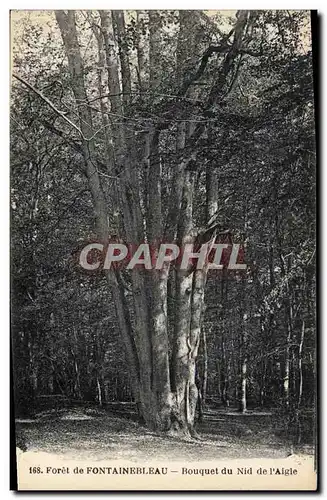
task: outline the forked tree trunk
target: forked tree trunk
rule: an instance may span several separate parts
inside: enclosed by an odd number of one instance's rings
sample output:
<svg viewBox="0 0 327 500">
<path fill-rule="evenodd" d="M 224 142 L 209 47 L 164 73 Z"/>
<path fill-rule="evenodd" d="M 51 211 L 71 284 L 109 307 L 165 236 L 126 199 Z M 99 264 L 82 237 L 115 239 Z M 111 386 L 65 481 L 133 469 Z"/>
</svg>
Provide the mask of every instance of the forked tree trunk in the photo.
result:
<svg viewBox="0 0 327 500">
<path fill-rule="evenodd" d="M 178 271 L 175 277 L 175 312 L 173 324 L 172 361 L 169 367 L 169 347 L 167 305 L 167 286 L 169 269 L 169 265 L 159 271 L 153 270 L 151 276 L 145 277 L 145 273 L 136 268 L 130 272 L 133 298 L 133 326 L 120 273 L 116 271 L 107 271 L 106 276 L 112 293 L 120 330 L 125 346 L 130 369 L 134 399 L 147 425 L 152 429 L 164 431 L 173 430 L 189 435 L 194 435 L 194 420 L 198 391 L 196 385 L 196 366 L 202 322 L 207 269 Z M 137 136 L 128 125 L 130 94 L 132 87 L 128 49 L 125 43 L 125 28 L 124 11 L 100 11 L 101 31 L 108 75 L 108 83 L 110 98 L 111 127 L 115 164 L 108 166 L 108 173 L 117 172 L 120 178 L 119 203 L 123 217 L 124 231 L 120 236 L 136 246 L 147 238 L 157 250 L 160 239 L 164 237 L 171 241 L 177 240 L 182 247 L 187 243 L 194 243 L 196 235 L 193 219 L 194 174 L 188 168 L 191 160 L 187 154 L 188 145 L 199 139 L 205 128 L 203 124 L 193 128 L 182 123 L 178 127 L 176 146 L 179 151 L 185 149 L 185 154 L 174 170 L 168 219 L 164 225 L 161 203 L 161 181 L 160 130 L 154 127 L 148 130 L 148 147 L 144 150 L 149 157 L 142 160 L 149 165 L 147 209 L 145 214 L 142 204 L 140 181 L 137 166 L 136 144 Z M 103 244 L 109 242 L 108 211 L 99 175 L 92 161 L 95 147 L 93 139 L 92 111 L 88 106 L 78 105 L 86 176 L 92 196 L 96 216 L 98 237 Z M 71 85 L 77 102 L 87 104 L 83 63 L 78 42 L 74 11 L 57 11 L 56 16 L 66 50 L 71 78 Z M 190 72 L 197 63 L 196 58 L 197 40 L 186 37 L 191 25 L 193 33 L 200 33 L 195 28 L 194 14 L 189 10 L 180 13 L 180 31 L 177 63 L 178 83 L 185 93 L 189 87 L 186 71 Z M 208 111 L 222 95 L 229 74 L 233 69 L 248 18 L 246 11 L 240 11 L 236 23 L 233 41 L 224 58 L 221 69 L 209 95 Z M 149 16 L 150 22 L 150 68 L 149 81 L 156 89 L 160 83 L 160 52 L 161 22 L 159 13 L 151 12 Z M 145 72 L 145 54 L 143 40 L 139 39 L 138 52 L 139 79 L 141 89 L 147 79 Z M 215 189 L 210 189 L 207 202 L 209 216 L 215 211 Z M 103 81 L 99 77 L 99 89 Z M 108 156 L 107 162 L 114 160 Z M 209 236 L 214 241 L 214 233 Z"/>
<path fill-rule="evenodd" d="M 139 362 L 139 389 L 140 409 L 145 421 L 149 427 L 159 430 L 168 430 L 170 426 L 171 400 L 166 302 L 167 298 L 167 269 L 156 271 L 147 279 L 140 269 L 133 269 L 131 273 L 135 315 L 135 340 Z M 144 241 L 144 232 L 143 219 L 140 203 L 140 189 L 135 167 L 131 161 L 136 157 L 134 152 L 136 138 L 127 133 L 124 124 L 119 123 L 116 127 L 116 145 L 117 149 L 125 152 L 121 159 L 122 163 L 121 167 L 124 172 L 124 185 L 122 191 L 122 206 L 124 213 L 125 234 L 130 243 L 137 244 Z M 161 233 L 161 215 L 160 160 L 157 154 L 150 161 L 154 168 L 153 176 L 149 177 L 151 197 L 149 193 L 149 211 L 152 217 L 147 217 L 147 230 L 150 241 L 156 244 Z M 101 20 L 107 56 L 109 87 L 113 81 L 113 88 L 117 88 L 119 61 L 112 45 L 113 37 L 110 17 L 107 12 L 101 11 Z M 122 78 L 123 93 L 129 93 L 130 83 L 125 70 L 128 60 L 128 55 L 123 47 L 119 46 L 120 66 L 124 74 Z M 116 98 L 112 104 L 119 117 L 128 113 L 127 100 L 121 101 Z M 150 157 L 154 151 L 158 151 L 158 135 L 150 133 L 151 137 L 150 146 Z M 116 23 L 117 36 L 119 40 L 123 40 L 123 22 Z M 152 216 L 155 211 L 156 217 Z"/>
</svg>

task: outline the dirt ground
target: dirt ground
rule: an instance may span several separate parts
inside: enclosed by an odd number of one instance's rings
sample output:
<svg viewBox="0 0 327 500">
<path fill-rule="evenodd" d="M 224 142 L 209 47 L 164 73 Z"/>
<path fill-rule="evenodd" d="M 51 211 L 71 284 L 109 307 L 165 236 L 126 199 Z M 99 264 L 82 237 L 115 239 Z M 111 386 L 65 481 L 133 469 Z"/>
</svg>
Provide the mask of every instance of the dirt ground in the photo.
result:
<svg viewBox="0 0 327 500">
<path fill-rule="evenodd" d="M 313 444 L 292 445 L 291 438 L 283 432 L 283 423 L 280 418 L 272 412 L 249 411 L 245 414 L 241 414 L 234 410 L 209 409 L 205 412 L 203 424 L 197 424 L 198 439 L 191 440 L 155 434 L 140 425 L 128 407 L 120 405 L 119 409 L 78 408 L 46 411 L 40 412 L 30 419 L 16 419 L 17 445 L 21 448 L 25 446 L 28 451 L 39 451 L 51 453 L 62 457 L 99 460 L 118 459 L 139 460 L 143 458 L 149 459 L 190 460 L 210 460 L 225 458 L 279 458 L 286 457 L 294 453 L 313 454 Z"/>
</svg>

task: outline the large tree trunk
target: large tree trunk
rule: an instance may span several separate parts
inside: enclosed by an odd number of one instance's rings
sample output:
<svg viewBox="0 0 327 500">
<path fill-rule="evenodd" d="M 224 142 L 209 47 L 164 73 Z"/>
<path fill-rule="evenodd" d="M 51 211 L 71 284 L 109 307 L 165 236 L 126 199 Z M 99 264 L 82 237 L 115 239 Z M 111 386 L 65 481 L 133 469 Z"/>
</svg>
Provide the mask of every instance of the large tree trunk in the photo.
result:
<svg viewBox="0 0 327 500">
<path fill-rule="evenodd" d="M 195 411 L 198 391 L 196 385 L 196 365 L 202 322 L 207 269 L 198 270 L 190 268 L 185 272 L 177 271 L 175 278 L 175 313 L 172 329 L 172 359 L 169 367 L 169 344 L 167 306 L 167 286 L 170 268 L 168 263 L 163 270 L 152 270 L 151 277 L 139 269 L 130 270 L 134 312 L 130 315 L 121 274 L 117 271 L 108 271 L 106 275 L 112 293 L 120 330 L 124 341 L 132 377 L 134 398 L 147 425 L 152 429 L 165 430 L 173 429 L 189 435 L 193 434 Z M 136 246 L 148 239 L 156 252 L 163 237 L 173 242 L 176 237 L 182 247 L 187 243 L 194 243 L 198 235 L 193 223 L 193 207 L 194 175 L 189 168 L 188 145 L 200 138 L 205 129 L 203 124 L 193 127 L 182 122 L 178 125 L 176 147 L 182 158 L 173 172 L 171 190 L 171 200 L 167 223 L 163 224 L 161 184 L 162 166 L 160 155 L 160 127 L 149 127 L 142 165 L 148 167 L 146 207 L 142 198 L 136 150 L 137 132 L 132 129 L 129 121 L 132 84 L 128 48 L 126 43 L 124 11 L 99 11 L 103 43 L 99 40 L 99 63 L 105 58 L 107 71 L 110 108 L 110 132 L 114 155 L 110 156 L 108 147 L 107 162 L 115 161 L 107 167 L 110 176 L 114 170 L 119 178 L 119 202 L 123 225 L 118 237 Z M 106 204 L 99 174 L 93 162 L 95 147 L 93 139 L 92 112 L 89 106 L 85 87 L 83 62 L 80 53 L 73 11 L 57 11 L 56 15 L 66 50 L 71 76 L 71 85 L 78 105 L 85 170 L 92 196 L 96 217 L 98 238 L 104 243 L 108 242 L 109 229 Z M 198 57 L 203 51 L 198 39 L 199 33 L 194 15 L 191 11 L 181 11 L 180 16 L 180 31 L 177 53 L 177 81 L 181 94 L 191 93 L 189 73 L 196 66 Z M 149 77 L 145 73 L 145 55 L 143 34 L 138 40 L 138 66 L 140 89 L 145 87 L 147 80 L 154 91 L 160 86 L 161 64 L 161 21 L 159 12 L 151 11 L 149 15 Z M 206 113 L 222 95 L 229 73 L 233 68 L 248 17 L 244 10 L 237 17 L 233 43 L 224 57 L 221 69 L 209 95 Z M 216 190 L 214 181 L 207 200 L 208 215 L 212 215 L 216 209 Z M 103 75 L 99 73 L 98 85 L 101 97 Z M 106 110 L 101 107 L 103 124 L 106 129 Z M 214 239 L 214 228 L 206 239 Z M 187 35 L 191 28 L 191 40 Z"/>
<path fill-rule="evenodd" d="M 107 209 L 99 175 L 92 160 L 92 154 L 94 158 L 94 144 L 92 140 L 87 140 L 93 135 L 92 120 L 92 116 L 88 106 L 79 106 L 80 127 L 83 135 L 82 140 L 83 153 L 85 164 L 85 172 L 91 192 L 95 213 L 98 238 L 104 243 L 108 242 L 109 231 L 107 213 Z M 56 11 L 56 17 L 65 47 L 68 59 L 72 88 L 77 102 L 87 103 L 87 96 L 84 81 L 84 70 L 77 36 L 74 11 Z M 132 375 L 133 385 L 136 400 L 138 401 L 139 397 L 139 386 L 138 382 L 140 378 L 135 344 L 132 332 L 128 309 L 124 292 L 118 285 L 117 276 L 111 271 L 106 273 L 108 284 L 113 291 L 112 293 L 118 321 Z M 111 166 L 107 167 L 111 170 Z"/>
<path fill-rule="evenodd" d="M 167 295 L 166 286 L 167 278 L 166 270 L 160 271 L 155 271 L 149 280 L 145 278 L 144 273 L 138 269 L 132 269 L 131 274 L 135 316 L 135 339 L 139 361 L 140 373 L 140 401 L 141 411 L 145 420 L 149 427 L 160 430 L 167 430 L 170 425 L 170 403 L 171 399 L 170 390 L 166 304 Z M 140 202 L 140 188 L 135 166 L 132 160 L 136 160 L 135 147 L 135 137 L 126 132 L 124 124 L 119 123 L 115 128 L 117 134 L 115 139 L 117 150 L 122 152 L 121 160 L 125 181 L 122 187 L 122 207 L 124 215 L 124 227 L 127 240 L 135 245 L 144 241 L 144 231 L 143 218 Z M 112 98 L 112 108 L 119 117 L 128 114 L 128 99 L 120 100 L 119 73 L 118 74 L 119 62 L 113 46 L 113 30 L 109 12 L 101 11 L 100 13 L 107 58 L 109 88 L 111 93 L 116 95 Z M 160 162 L 157 156 L 155 165 L 150 161 L 155 168 L 150 180 L 150 191 L 151 217 L 148 221 L 147 229 L 151 240 L 157 241 L 161 233 L 161 215 Z M 122 42 L 124 38 L 124 28 L 123 13 L 115 14 L 116 21 L 115 28 L 119 45 L 120 66 L 122 73 L 122 89 L 124 95 L 129 93 L 131 88 L 130 75 L 127 68 L 129 64 L 127 51 Z M 151 139 L 151 145 L 158 151 L 158 137 L 156 133 Z M 155 213 L 156 217 L 151 216 Z"/>
<path fill-rule="evenodd" d="M 202 311 L 204 292 L 202 271 L 177 271 L 175 281 L 175 305 L 173 351 L 172 356 L 172 385 L 174 397 L 174 404 L 173 423 L 174 429 L 190 435 L 194 434 L 194 422 L 198 391 L 196 383 L 196 361 L 199 347 Z M 178 209 L 179 218 L 176 222 L 177 228 L 177 241 L 181 249 L 189 243 L 195 243 L 192 235 L 193 227 L 193 206 L 194 174 L 186 169 L 187 163 L 182 160 L 174 175 L 174 209 Z M 194 20 L 190 11 L 180 11 L 180 29 L 177 52 L 177 81 L 180 86 L 184 84 L 184 74 L 185 62 L 190 63 L 190 57 L 195 56 L 192 52 L 192 43 L 188 43 L 186 34 L 188 26 L 193 24 Z M 187 139 L 191 134 L 190 126 L 181 123 L 178 129 L 176 146 L 178 151 L 184 149 Z M 168 223 L 173 227 L 171 219 Z M 173 219 L 175 214 L 170 214 Z"/>
</svg>

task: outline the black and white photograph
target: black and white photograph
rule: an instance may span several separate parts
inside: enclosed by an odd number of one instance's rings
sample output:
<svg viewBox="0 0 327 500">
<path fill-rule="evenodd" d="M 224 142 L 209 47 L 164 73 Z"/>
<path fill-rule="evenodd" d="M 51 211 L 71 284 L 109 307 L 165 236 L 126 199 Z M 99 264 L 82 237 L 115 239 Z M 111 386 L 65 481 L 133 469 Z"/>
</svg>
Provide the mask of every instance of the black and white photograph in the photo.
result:
<svg viewBox="0 0 327 500">
<path fill-rule="evenodd" d="M 315 35 L 317 11 L 303 10 L 114 10 L 11 10 L 10 15 L 11 66 L 10 115 L 10 274 L 12 414 L 17 483 L 12 489 L 24 490 L 181 491 L 317 490 L 317 396 L 316 223 L 317 199 Z"/>
</svg>

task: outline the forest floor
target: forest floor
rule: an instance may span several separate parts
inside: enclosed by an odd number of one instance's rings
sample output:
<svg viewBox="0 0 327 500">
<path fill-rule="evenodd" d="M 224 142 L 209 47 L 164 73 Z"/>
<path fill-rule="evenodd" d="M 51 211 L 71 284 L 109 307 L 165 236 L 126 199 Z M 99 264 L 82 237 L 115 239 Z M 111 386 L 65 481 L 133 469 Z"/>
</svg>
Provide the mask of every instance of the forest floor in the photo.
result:
<svg viewBox="0 0 327 500">
<path fill-rule="evenodd" d="M 130 405 L 126 404 L 126 410 L 123 404 L 117 406 L 113 404 L 105 409 L 80 407 L 40 412 L 30 419 L 16 419 L 17 446 L 24 448 L 19 443 L 24 443 L 28 451 L 41 451 L 68 458 L 103 460 L 110 459 L 123 459 L 135 461 L 143 459 L 182 459 L 192 461 L 226 458 L 279 458 L 286 457 L 293 453 L 302 454 L 313 454 L 313 444 L 303 444 L 294 448 L 291 444 L 291 438 L 282 431 L 285 426 L 276 412 L 260 411 L 248 411 L 245 415 L 233 410 L 210 408 L 205 411 L 203 423 L 196 425 L 198 438 L 191 441 L 186 439 L 156 434 L 141 426 L 136 420 L 136 416 L 131 410 Z"/>
</svg>

